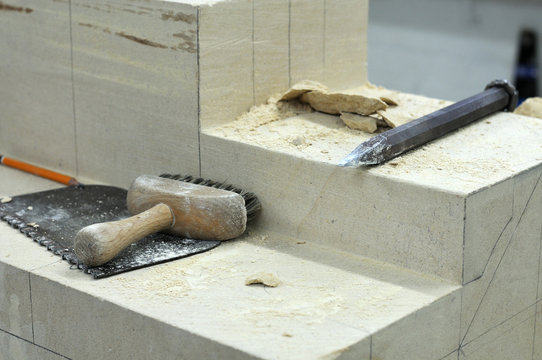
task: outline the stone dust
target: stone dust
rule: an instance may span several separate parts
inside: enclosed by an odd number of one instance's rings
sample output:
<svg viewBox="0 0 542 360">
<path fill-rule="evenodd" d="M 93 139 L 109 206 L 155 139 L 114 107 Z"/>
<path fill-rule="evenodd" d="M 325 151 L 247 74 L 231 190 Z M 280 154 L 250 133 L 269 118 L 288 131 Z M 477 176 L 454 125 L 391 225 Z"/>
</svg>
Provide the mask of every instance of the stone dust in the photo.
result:
<svg viewBox="0 0 542 360">
<path fill-rule="evenodd" d="M 421 96 L 404 94 L 367 83 L 360 87 L 341 92 L 341 100 L 330 112 L 339 111 L 346 120 L 341 119 L 340 114 L 334 115 L 315 110 L 308 101 L 310 93 L 318 93 L 318 99 L 329 94 L 329 99 L 336 98 L 338 93 L 330 93 L 324 85 L 311 81 L 303 81 L 293 86 L 284 93 L 271 96 L 265 104 L 254 106 L 235 120 L 222 126 L 206 130 L 209 134 L 277 151 L 293 154 L 312 160 L 336 163 L 361 143 L 378 133 L 386 130 L 398 123 L 417 118 L 445 106 L 448 102 L 426 98 Z M 348 103 L 348 99 L 354 101 L 353 105 Z M 406 114 L 399 118 L 402 111 Z M 365 105 L 369 106 L 361 109 Z"/>
</svg>

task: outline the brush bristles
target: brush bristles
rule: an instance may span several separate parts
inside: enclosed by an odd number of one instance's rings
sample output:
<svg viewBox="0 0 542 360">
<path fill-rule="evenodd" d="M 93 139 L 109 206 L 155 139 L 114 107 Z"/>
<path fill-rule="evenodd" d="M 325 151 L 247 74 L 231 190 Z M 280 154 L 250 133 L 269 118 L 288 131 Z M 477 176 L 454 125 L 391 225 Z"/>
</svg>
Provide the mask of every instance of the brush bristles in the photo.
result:
<svg viewBox="0 0 542 360">
<path fill-rule="evenodd" d="M 237 193 L 243 197 L 245 201 L 245 205 L 247 213 L 247 221 L 253 220 L 261 209 L 261 204 L 260 202 L 254 193 L 245 191 L 232 185 L 210 180 L 205 179 L 201 178 L 197 178 L 189 175 L 188 176 L 168 174 L 161 174 L 160 177 L 201 185 L 234 192 Z"/>
</svg>

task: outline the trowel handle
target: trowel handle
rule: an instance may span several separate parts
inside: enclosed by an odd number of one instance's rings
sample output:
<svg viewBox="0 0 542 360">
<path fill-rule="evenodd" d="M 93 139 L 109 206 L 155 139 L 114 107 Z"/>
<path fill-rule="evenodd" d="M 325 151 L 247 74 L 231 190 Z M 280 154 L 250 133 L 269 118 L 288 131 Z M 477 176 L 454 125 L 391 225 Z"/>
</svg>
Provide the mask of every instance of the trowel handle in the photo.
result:
<svg viewBox="0 0 542 360">
<path fill-rule="evenodd" d="M 81 229 L 77 234 L 74 241 L 74 250 L 78 259 L 88 266 L 96 266 L 104 264 L 113 258 L 124 249 L 131 244 L 150 234 L 170 228 L 174 222 L 174 217 L 170 207 L 161 203 L 145 211 L 126 219 L 110 222 L 93 224 Z"/>
</svg>

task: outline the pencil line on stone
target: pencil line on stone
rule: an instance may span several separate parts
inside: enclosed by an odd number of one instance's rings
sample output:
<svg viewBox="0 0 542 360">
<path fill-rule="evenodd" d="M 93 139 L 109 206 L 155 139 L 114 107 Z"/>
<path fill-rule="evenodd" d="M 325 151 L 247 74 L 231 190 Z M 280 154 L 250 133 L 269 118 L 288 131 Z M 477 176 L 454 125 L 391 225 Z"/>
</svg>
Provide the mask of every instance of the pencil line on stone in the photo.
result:
<svg viewBox="0 0 542 360">
<path fill-rule="evenodd" d="M 73 140 L 74 148 L 75 172 L 75 176 L 79 176 L 79 159 L 78 152 L 77 129 L 76 111 L 75 92 L 75 84 L 74 67 L 73 44 L 72 11 L 72 2 L 71 0 L 68 2 L 69 26 L 70 52 L 70 59 L 71 81 L 72 102 L 73 124 L 73 132 L 74 136 Z"/>
<path fill-rule="evenodd" d="M 201 78 L 200 74 L 201 70 L 200 65 L 200 52 L 201 48 L 200 37 L 200 7 L 197 7 L 196 12 L 196 31 L 197 51 L 196 55 L 197 69 L 196 79 L 197 85 L 197 143 L 198 151 L 198 176 L 202 177 L 202 170 L 201 147 L 201 90 Z"/>
<path fill-rule="evenodd" d="M 31 279 L 31 275 L 29 271 L 28 276 L 29 290 L 30 310 L 31 323 L 32 337 L 32 342 L 35 342 L 34 319 L 33 321 L 33 309 L 32 292 Z"/>
<path fill-rule="evenodd" d="M 504 234 L 504 233 L 508 227 L 512 222 L 513 218 L 513 214 L 508 220 L 506 224 L 503 228 L 500 234 L 494 244 L 491 251 L 487 261 L 481 274 L 474 279 L 471 280 L 465 283 L 463 278 L 463 285 L 466 285 L 481 278 L 485 273 L 489 264 L 490 261 L 497 246 L 501 240 Z"/>
<path fill-rule="evenodd" d="M 467 200 L 465 197 L 463 207 L 463 242 L 462 247 L 463 251 L 462 252 L 462 266 L 461 283 L 464 284 L 465 282 L 465 255 L 466 235 L 466 226 L 467 206 Z"/>
<path fill-rule="evenodd" d="M 326 28 L 327 23 L 326 19 L 327 11 L 327 0 L 323 0 L 323 49 L 322 60 L 323 74 L 322 78 L 324 79 L 328 78 L 326 76 Z"/>
<path fill-rule="evenodd" d="M 288 5 L 289 6 L 288 11 L 288 79 L 289 77 L 288 83 L 288 87 L 291 87 L 291 36 L 291 0 L 289 0 Z"/>
<path fill-rule="evenodd" d="M 532 199 L 534 193 L 539 183 L 542 176 L 542 171 L 534 186 L 522 212 L 506 246 L 503 253 L 491 278 L 483 295 L 471 320 L 463 338 L 462 343 L 464 342 L 467 336 L 472 325 L 478 314 L 482 304 L 490 288 L 504 258 L 514 238 L 515 234 Z"/>
<path fill-rule="evenodd" d="M 24 342 L 42 349 L 66 359 L 71 359 L 67 357 L 50 349 L 38 344 L 32 342 L 22 337 L 5 330 L 1 329 L 0 328 L 0 332 L 7 334 L 8 336 L 12 336 Z"/>
<path fill-rule="evenodd" d="M 472 339 L 466 343 L 465 343 L 460 346 L 464 347 L 470 344 L 479 339 L 493 330 L 501 326 L 522 314 L 528 311 L 533 307 L 537 308 L 536 307 L 536 301 L 535 304 L 532 304 L 526 307 L 514 314 L 508 317 L 492 327 L 488 329 L 481 334 Z M 516 325 L 516 327 L 532 319 L 529 317 L 520 322 L 520 323 Z"/>
<path fill-rule="evenodd" d="M 534 359 L 535 349 L 536 338 L 537 326 L 538 311 L 537 310 L 538 304 L 538 300 L 540 288 L 540 275 L 541 267 L 540 269 L 541 264 L 542 246 L 542 228 L 541 230 L 541 234 L 539 237 L 539 253 L 538 266 L 537 283 L 536 298 L 537 302 L 535 302 L 535 318 L 533 331 L 532 350 L 532 359 Z"/>
<path fill-rule="evenodd" d="M 252 8 L 252 96 L 253 100 L 252 101 L 252 105 L 256 105 L 256 98 L 255 91 L 256 93 L 255 71 L 255 7 L 254 3 L 258 0 L 254 0 L 251 2 Z"/>
</svg>

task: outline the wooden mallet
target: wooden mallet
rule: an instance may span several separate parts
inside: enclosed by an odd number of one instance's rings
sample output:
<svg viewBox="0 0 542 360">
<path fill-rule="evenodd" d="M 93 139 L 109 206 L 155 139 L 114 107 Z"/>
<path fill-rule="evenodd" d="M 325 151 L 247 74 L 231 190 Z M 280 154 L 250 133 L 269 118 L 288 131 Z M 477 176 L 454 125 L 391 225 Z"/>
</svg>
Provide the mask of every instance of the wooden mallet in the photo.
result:
<svg viewBox="0 0 542 360">
<path fill-rule="evenodd" d="M 126 247 L 150 234 L 161 231 L 166 231 L 180 236 L 203 240 L 226 240 L 238 237 L 245 231 L 247 220 L 247 209 L 244 196 L 235 192 L 198 184 L 161 177 L 144 175 L 137 178 L 129 188 L 127 196 L 127 205 L 132 217 L 118 221 L 94 224 L 81 229 L 75 237 L 74 250 L 78 259 L 88 266 L 97 266 L 105 263 L 113 258 Z M 256 198 L 256 211 L 261 207 Z M 252 202 L 250 212 L 255 210 Z"/>
</svg>

